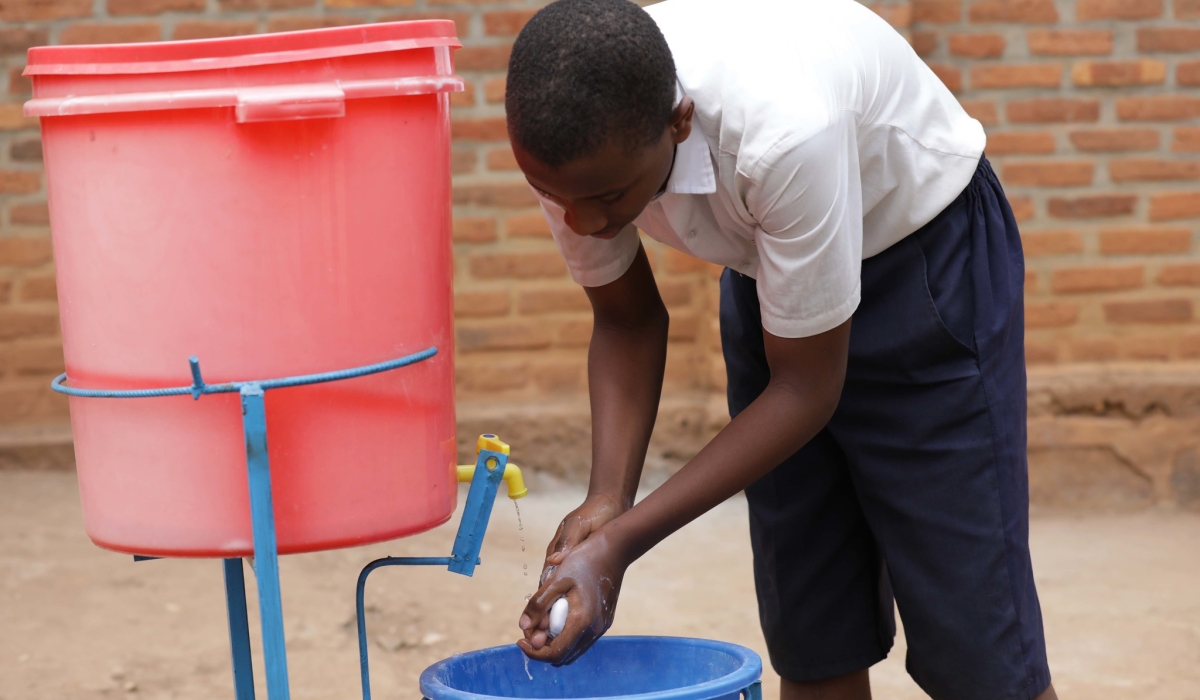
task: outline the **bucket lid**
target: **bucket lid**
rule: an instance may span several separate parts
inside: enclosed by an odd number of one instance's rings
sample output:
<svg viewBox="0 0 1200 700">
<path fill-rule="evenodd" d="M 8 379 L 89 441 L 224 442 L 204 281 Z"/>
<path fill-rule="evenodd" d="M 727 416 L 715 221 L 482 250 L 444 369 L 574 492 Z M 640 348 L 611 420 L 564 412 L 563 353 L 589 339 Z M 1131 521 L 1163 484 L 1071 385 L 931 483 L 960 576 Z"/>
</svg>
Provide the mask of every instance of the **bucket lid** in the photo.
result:
<svg viewBox="0 0 1200 700">
<path fill-rule="evenodd" d="M 181 41 L 110 45 L 46 46 L 30 48 L 24 75 L 90 75 L 162 73 L 222 69 L 323 59 L 345 56 L 442 46 L 461 47 L 452 20 L 419 20 L 234 37 Z"/>
</svg>

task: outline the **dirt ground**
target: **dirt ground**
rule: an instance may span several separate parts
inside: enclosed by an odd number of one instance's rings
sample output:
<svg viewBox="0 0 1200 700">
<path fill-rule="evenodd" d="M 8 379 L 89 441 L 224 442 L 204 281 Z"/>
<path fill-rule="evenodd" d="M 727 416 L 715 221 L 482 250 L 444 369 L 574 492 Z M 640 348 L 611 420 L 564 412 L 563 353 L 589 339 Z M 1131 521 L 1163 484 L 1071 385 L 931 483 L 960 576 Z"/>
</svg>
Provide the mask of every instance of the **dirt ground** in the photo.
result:
<svg viewBox="0 0 1200 700">
<path fill-rule="evenodd" d="M 0 472 L 0 700 L 130 698 L 233 698 L 220 565 L 214 561 L 165 560 L 142 563 L 93 547 L 83 533 L 72 473 Z M 1032 538 L 1055 684 L 1063 698 L 1170 700 L 1200 699 L 1200 516 L 1158 511 L 1131 515 L 1035 517 Z M 581 491 L 535 480 L 531 497 L 521 502 L 525 530 L 518 532 L 514 509 L 498 501 L 477 575 L 471 580 L 439 569 L 391 568 L 374 573 L 368 592 L 374 698 L 418 698 L 418 673 L 432 662 L 457 652 L 512 642 L 524 595 L 532 590 L 539 553 L 561 515 L 580 500 Z M 667 541 L 629 571 L 613 633 L 701 636 L 741 643 L 763 653 L 752 587 L 744 500 L 734 499 Z M 360 696 L 352 594 L 359 567 L 380 555 L 448 555 L 453 535 L 453 526 L 387 545 L 284 558 L 281 568 L 293 698 L 351 698 Z M 890 657 L 871 671 L 876 697 L 899 700 L 925 697 L 904 673 L 902 638 Z M 778 680 L 767 670 L 766 697 L 777 697 Z M 259 697 L 264 697 L 259 659 Z M 519 535 L 529 544 L 522 554 Z"/>
</svg>

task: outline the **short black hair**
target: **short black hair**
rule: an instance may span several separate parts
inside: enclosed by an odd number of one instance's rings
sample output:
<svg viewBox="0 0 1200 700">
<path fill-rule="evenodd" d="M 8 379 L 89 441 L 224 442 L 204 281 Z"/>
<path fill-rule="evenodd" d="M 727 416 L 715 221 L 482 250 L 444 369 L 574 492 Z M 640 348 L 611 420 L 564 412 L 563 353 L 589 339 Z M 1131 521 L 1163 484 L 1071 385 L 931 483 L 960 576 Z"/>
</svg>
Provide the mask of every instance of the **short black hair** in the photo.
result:
<svg viewBox="0 0 1200 700">
<path fill-rule="evenodd" d="M 656 23 L 642 8 L 628 0 L 556 0 L 535 14 L 517 37 L 510 58 L 505 100 L 510 138 L 539 161 L 556 168 L 614 141 L 633 150 L 656 140 L 668 126 L 675 103 L 676 72 L 671 50 Z"/>
</svg>

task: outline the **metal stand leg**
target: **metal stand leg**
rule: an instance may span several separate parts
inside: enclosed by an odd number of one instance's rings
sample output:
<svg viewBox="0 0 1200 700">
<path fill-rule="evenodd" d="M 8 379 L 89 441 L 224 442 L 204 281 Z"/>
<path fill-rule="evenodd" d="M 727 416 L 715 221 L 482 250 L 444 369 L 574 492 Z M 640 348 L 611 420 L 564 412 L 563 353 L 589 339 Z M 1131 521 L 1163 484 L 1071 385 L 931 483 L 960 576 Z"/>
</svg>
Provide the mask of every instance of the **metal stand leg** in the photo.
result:
<svg viewBox="0 0 1200 700">
<path fill-rule="evenodd" d="M 254 700 L 255 694 L 253 680 L 253 673 L 243 567 L 241 559 L 224 559 L 224 573 L 232 655 L 233 670 L 236 700 Z"/>
<path fill-rule="evenodd" d="M 257 384 L 247 384 L 240 389 L 248 469 L 255 559 L 255 570 L 258 588 L 268 695 L 269 700 L 288 700 L 290 696 L 288 680 L 274 515 L 267 444 L 264 392 Z"/>
</svg>

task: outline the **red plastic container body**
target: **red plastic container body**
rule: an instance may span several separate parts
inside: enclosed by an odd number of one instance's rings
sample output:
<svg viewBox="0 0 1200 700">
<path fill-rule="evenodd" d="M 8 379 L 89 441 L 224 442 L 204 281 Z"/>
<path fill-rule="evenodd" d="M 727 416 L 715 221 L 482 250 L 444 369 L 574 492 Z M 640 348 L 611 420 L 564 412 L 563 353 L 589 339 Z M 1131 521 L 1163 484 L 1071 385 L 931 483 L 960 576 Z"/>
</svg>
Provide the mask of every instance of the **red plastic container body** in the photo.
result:
<svg viewBox="0 0 1200 700">
<path fill-rule="evenodd" d="M 72 387 L 122 389 L 190 385 L 187 357 L 197 355 L 208 384 L 330 371 L 384 361 L 436 346 L 440 352 L 431 360 L 375 376 L 267 392 L 268 439 L 279 550 L 288 553 L 365 544 L 423 531 L 448 520 L 456 502 L 448 94 L 463 85 L 453 74 L 451 51 L 458 46 L 452 22 L 426 21 L 166 44 L 36 48 L 28 55 L 35 96 L 25 110 L 41 119 L 67 374 Z M 172 556 L 240 556 L 253 552 L 239 397 L 226 394 L 143 399 L 69 399 L 86 531 L 97 545 L 124 552 Z"/>
</svg>

